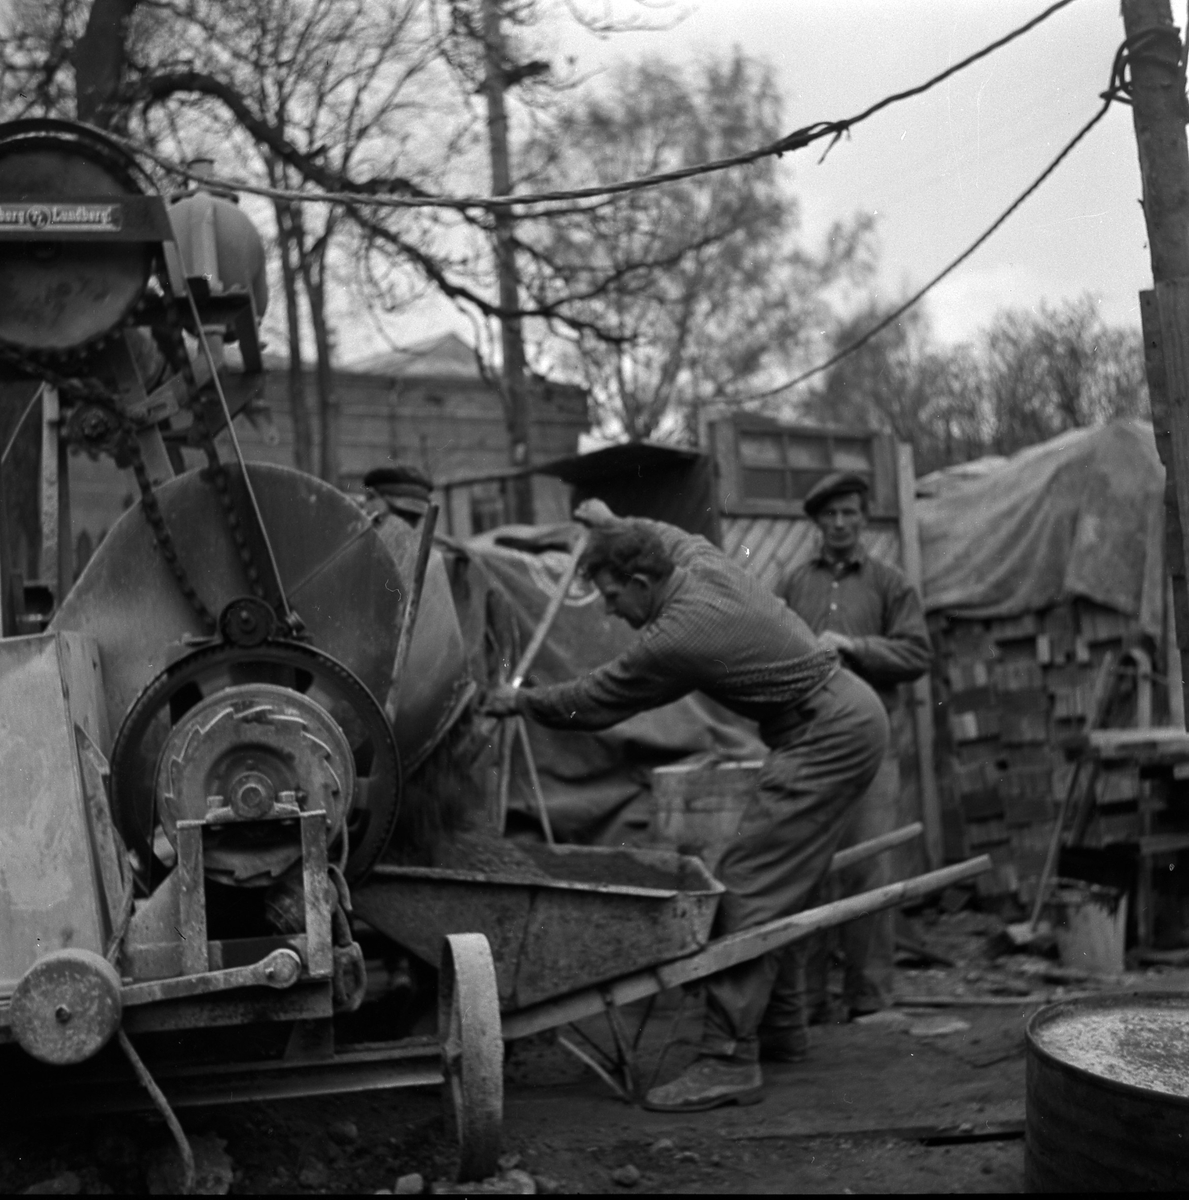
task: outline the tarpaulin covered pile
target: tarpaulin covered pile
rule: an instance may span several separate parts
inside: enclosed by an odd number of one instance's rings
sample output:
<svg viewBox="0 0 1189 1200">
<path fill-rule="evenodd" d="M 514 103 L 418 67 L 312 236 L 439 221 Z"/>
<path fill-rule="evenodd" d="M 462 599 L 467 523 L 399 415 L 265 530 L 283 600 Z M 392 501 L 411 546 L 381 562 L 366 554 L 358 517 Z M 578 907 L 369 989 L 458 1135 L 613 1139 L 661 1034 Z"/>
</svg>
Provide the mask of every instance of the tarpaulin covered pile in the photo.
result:
<svg viewBox="0 0 1189 1200">
<path fill-rule="evenodd" d="M 696 753 L 711 752 L 726 758 L 759 758 L 766 752 L 751 726 L 698 694 L 635 717 L 599 733 L 556 732 L 528 721 L 529 734 L 554 829 L 561 841 L 618 842 L 648 827 L 649 769 Z M 545 527 L 505 526 L 470 540 L 460 550 L 451 569 L 454 594 L 475 678 L 488 684 L 496 681 L 501 661 L 507 674 L 536 628 L 568 560 L 568 549 L 578 534 L 577 525 Z M 530 673 L 530 682 L 545 684 L 569 680 L 613 658 L 638 635 L 623 622 L 606 615 L 600 594 L 589 583 L 577 578 Z M 509 811 L 531 814 L 533 810 L 522 757 L 515 758 Z"/>
<path fill-rule="evenodd" d="M 1133 617 L 1144 632 L 1160 637 L 1163 612 L 1164 475 L 1150 424 L 1125 419 L 1097 429 L 1073 431 L 1005 459 L 987 459 L 938 472 L 918 481 L 917 515 L 920 532 L 925 608 L 971 618 L 1009 617 L 1043 609 L 1078 596 Z"/>
</svg>

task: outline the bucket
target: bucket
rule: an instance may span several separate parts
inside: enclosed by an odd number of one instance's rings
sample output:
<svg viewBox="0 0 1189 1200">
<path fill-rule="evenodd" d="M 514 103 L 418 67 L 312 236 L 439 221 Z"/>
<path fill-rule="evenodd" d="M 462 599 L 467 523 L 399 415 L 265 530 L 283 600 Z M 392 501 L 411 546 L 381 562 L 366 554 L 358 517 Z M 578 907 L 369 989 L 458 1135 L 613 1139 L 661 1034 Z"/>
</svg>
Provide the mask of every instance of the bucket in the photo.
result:
<svg viewBox="0 0 1189 1200">
<path fill-rule="evenodd" d="M 1064 965 L 1101 975 L 1117 975 L 1123 972 L 1127 915 L 1127 894 L 1117 889 L 1070 879 L 1060 879 L 1050 904 L 1060 960 Z"/>
<path fill-rule="evenodd" d="M 744 810 L 754 794 L 756 778 L 762 765 L 761 761 L 722 762 L 708 755 L 701 755 L 651 771 L 654 838 L 661 844 L 683 854 L 697 855 L 713 871 L 726 847 L 734 837 Z"/>
</svg>

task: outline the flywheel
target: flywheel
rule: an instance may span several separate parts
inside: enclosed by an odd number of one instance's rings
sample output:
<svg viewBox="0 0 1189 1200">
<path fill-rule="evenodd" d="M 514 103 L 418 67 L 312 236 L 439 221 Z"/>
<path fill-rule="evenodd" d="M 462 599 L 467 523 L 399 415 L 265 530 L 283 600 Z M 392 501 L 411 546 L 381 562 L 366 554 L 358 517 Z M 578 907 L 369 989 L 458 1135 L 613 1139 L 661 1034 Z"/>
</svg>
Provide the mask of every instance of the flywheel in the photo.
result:
<svg viewBox="0 0 1189 1200">
<path fill-rule="evenodd" d="M 341 663 L 314 648 L 294 642 L 273 641 L 250 647 L 221 645 L 197 649 L 161 673 L 145 687 L 121 723 L 110 758 L 113 816 L 122 834 L 141 862 L 143 880 L 150 888 L 160 876 L 153 854 L 153 835 L 159 826 L 168 836 L 177 818 L 198 816 L 209 795 L 235 793 L 249 807 L 258 795 L 305 789 L 317 805 L 339 815 L 330 833 L 345 832 L 348 854 L 345 874 L 350 882 L 363 878 L 383 853 L 397 822 L 401 782 L 399 758 L 392 732 L 382 708 L 365 685 Z M 234 856 L 216 868 L 233 883 L 268 882 L 256 872 L 238 876 Z M 275 729 L 250 728 L 254 705 L 257 717 L 266 717 Z M 277 873 L 267 864 L 260 869 L 271 878 Z M 349 797 L 335 794 L 349 788 Z"/>
<path fill-rule="evenodd" d="M 143 297 L 152 271 L 152 253 L 149 244 L 101 240 L 104 229 L 119 229 L 120 200 L 143 195 L 140 168 L 127 152 L 98 131 L 53 119 L 8 122 L 0 139 L 0 200 L 10 216 L 42 234 L 59 226 L 68 234 L 64 240 L 9 240 L 0 246 L 0 346 L 42 358 L 53 358 L 87 349 L 124 322 Z M 91 226 L 99 230 L 99 241 L 69 240 L 69 235 Z M 29 203 L 53 195 L 55 204 Z"/>
</svg>

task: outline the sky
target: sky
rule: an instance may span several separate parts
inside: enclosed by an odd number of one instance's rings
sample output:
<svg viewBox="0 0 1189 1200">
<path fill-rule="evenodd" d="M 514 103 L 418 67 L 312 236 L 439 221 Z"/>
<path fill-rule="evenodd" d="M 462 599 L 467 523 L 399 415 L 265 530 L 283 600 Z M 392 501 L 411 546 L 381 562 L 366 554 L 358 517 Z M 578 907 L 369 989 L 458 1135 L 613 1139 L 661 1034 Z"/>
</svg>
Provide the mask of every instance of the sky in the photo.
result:
<svg viewBox="0 0 1189 1200">
<path fill-rule="evenodd" d="M 792 157 L 791 184 L 801 203 L 804 235 L 812 245 L 838 217 L 862 210 L 877 216 L 881 249 L 879 288 L 890 296 L 918 287 L 970 244 L 1039 173 L 1098 107 L 1124 30 L 1117 0 L 1076 0 L 1031 32 L 920 97 L 899 103 L 860 125 L 819 164 L 821 145 Z M 880 98 L 923 81 L 1041 12 L 1047 0 L 701 0 L 657 14 L 689 13 L 670 30 L 595 37 L 571 22 L 563 26 L 558 49 L 575 56 L 579 70 L 597 72 L 622 59 L 653 54 L 685 62 L 737 46 L 772 65 L 785 100 L 785 128 L 854 115 Z M 1151 279 L 1140 197 L 1141 185 L 1130 109 L 1118 103 L 1042 187 L 977 253 L 931 293 L 927 302 L 935 335 L 948 342 L 970 338 L 1002 307 L 1034 308 L 1090 293 L 1109 322 L 1139 326 L 1137 294 Z"/>
<path fill-rule="evenodd" d="M 1098 108 L 1124 30 L 1117 0 L 1076 0 L 1035 29 L 921 96 L 900 102 L 861 124 L 820 163 L 822 143 L 783 160 L 802 212 L 802 233 L 809 245 L 818 244 L 834 220 L 862 210 L 876 215 L 881 254 L 876 286 L 883 296 L 903 296 L 920 286 L 969 245 L 1023 191 Z M 923 82 L 1046 9 L 1046 0 L 675 0 L 570 0 L 591 10 L 607 5 L 619 16 L 637 14 L 669 28 L 597 37 L 566 16 L 553 22 L 551 49 L 597 86 L 600 76 L 617 62 L 653 55 L 688 63 L 736 46 L 771 64 L 785 100 L 785 129 L 854 115 L 883 97 Z M 1039 308 L 1090 294 L 1109 323 L 1139 327 L 1137 291 L 1150 285 L 1150 268 L 1140 200 L 1141 185 L 1130 109 L 1117 103 L 1032 198 L 985 245 L 929 294 L 926 304 L 935 337 L 949 343 L 974 338 L 1003 307 Z M 389 336 L 405 344 L 449 324 L 468 334 L 468 327 L 441 305 L 402 317 Z"/>
<path fill-rule="evenodd" d="M 922 96 L 899 103 L 858 126 L 819 164 L 821 144 L 784 159 L 791 186 L 800 200 L 805 241 L 814 246 L 834 220 L 861 210 L 876 214 L 881 248 L 878 288 L 886 297 L 903 295 L 928 279 L 976 238 L 1032 180 L 1098 107 L 1123 30 L 1118 0 L 1074 0 L 1070 5 L 1018 40 Z M 737 46 L 772 65 L 785 99 L 785 128 L 853 115 L 884 96 L 919 83 L 1044 10 L 1048 0 L 554 0 L 549 49 L 598 84 L 601 73 L 618 61 L 652 54 L 686 63 Z M 1151 283 L 1140 197 L 1141 188 L 1130 109 L 1118 104 L 1006 226 L 930 294 L 927 304 L 935 335 L 947 343 L 973 337 L 1003 307 L 1035 308 L 1090 294 L 1110 323 L 1139 326 L 1137 292 Z M 447 303 L 436 303 L 391 322 L 388 338 L 404 345 L 451 327 L 470 338 L 471 328 Z M 596 37 L 567 15 L 570 6 L 667 23 L 669 28 Z M 344 362 L 385 347 L 364 319 L 340 328 L 339 353 Z M 1184 25 L 1186 6 L 1174 2 L 1175 20 Z"/>
</svg>

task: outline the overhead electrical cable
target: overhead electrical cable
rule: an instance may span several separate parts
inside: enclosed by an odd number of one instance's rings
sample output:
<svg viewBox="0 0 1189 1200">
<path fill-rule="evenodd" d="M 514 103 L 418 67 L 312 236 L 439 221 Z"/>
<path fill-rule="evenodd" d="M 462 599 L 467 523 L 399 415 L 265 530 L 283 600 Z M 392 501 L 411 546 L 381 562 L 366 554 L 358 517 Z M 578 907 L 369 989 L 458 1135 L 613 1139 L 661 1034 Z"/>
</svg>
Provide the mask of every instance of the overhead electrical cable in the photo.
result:
<svg viewBox="0 0 1189 1200">
<path fill-rule="evenodd" d="M 1103 102 L 1100 108 L 1073 136 L 1043 170 L 987 228 L 964 250 L 907 299 L 860 336 L 822 362 L 791 378 L 764 390 L 733 398 L 736 403 L 747 403 L 770 398 L 793 388 L 823 373 L 863 347 L 900 318 L 930 291 L 980 248 L 1008 219 L 1053 173 L 1060 164 L 1102 119 L 1116 100 L 1129 103 L 1126 97 L 1128 86 L 1123 79 L 1128 43 L 1124 41 L 1116 55 L 1109 88 L 1102 95 Z"/>
<path fill-rule="evenodd" d="M 800 150 L 826 137 L 832 138 L 826 153 L 855 126 L 894 104 L 918 96 L 1031 31 L 1075 0 L 1059 0 L 1017 28 L 915 87 L 884 97 L 853 117 L 809 125 L 795 130 L 776 141 L 733 156 L 609 184 L 554 191 L 503 196 L 379 195 L 361 188 L 345 192 L 289 190 L 199 174 L 143 146 L 126 141 L 127 148 L 152 160 L 162 169 L 205 186 L 252 194 L 275 200 L 305 203 L 323 203 L 405 209 L 442 208 L 459 210 L 480 209 L 489 211 L 619 195 L 746 165 L 762 159 Z M 533 214 L 518 214 L 521 220 Z"/>
</svg>

